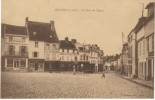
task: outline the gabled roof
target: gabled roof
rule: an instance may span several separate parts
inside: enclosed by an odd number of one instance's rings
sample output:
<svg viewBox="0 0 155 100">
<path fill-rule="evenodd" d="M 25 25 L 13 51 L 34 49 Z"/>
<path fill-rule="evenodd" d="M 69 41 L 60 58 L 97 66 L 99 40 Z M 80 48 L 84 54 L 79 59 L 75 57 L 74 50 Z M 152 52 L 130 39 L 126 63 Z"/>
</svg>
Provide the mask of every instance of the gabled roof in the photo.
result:
<svg viewBox="0 0 155 100">
<path fill-rule="evenodd" d="M 60 48 L 63 49 L 76 49 L 75 45 L 73 44 L 75 43 L 70 42 L 72 41 L 60 40 Z"/>
<path fill-rule="evenodd" d="M 29 35 L 29 39 L 31 40 L 38 41 L 43 41 L 51 43 L 59 43 L 58 37 L 57 36 L 56 31 L 51 29 L 51 23 L 47 23 L 37 22 L 31 21 L 27 21 L 27 26 Z"/>
<path fill-rule="evenodd" d="M 26 27 L 22 26 L 18 26 L 6 24 L 2 24 L 1 29 L 2 27 L 1 32 L 2 30 L 2 34 L 7 34 L 18 35 L 28 35 L 26 29 Z M 5 32 L 6 33 L 4 33 L 4 32 Z"/>
<path fill-rule="evenodd" d="M 146 7 L 145 9 L 147 9 L 151 6 L 154 6 L 155 2 L 150 2 Z"/>
</svg>

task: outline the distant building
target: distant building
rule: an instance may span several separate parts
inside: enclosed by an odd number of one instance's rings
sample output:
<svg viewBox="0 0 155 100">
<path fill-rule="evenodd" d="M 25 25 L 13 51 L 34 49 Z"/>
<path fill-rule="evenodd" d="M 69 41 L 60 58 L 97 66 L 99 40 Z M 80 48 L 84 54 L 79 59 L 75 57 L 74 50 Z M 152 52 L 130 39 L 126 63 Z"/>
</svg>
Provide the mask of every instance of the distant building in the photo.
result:
<svg viewBox="0 0 155 100">
<path fill-rule="evenodd" d="M 126 42 L 124 45 L 123 43 L 122 54 L 121 52 L 122 56 L 121 54 L 122 58 L 122 73 L 125 73 L 123 74 L 128 75 L 128 44 Z"/>
<path fill-rule="evenodd" d="M 23 26 L 19 26 L 4 24 L 2 24 L 2 69 L 5 70 L 26 70 L 28 67 L 28 44 L 29 40 L 27 32 L 25 27 Z"/>
<path fill-rule="evenodd" d="M 147 17 L 142 16 L 139 20 L 138 22 L 134 28 L 129 34 L 128 37 L 128 50 L 129 52 L 128 57 L 128 71 L 130 75 L 135 76 L 134 75 L 138 76 L 138 78 L 142 79 L 153 80 L 154 76 L 154 57 L 154 5 L 155 3 L 153 1 L 146 6 L 147 11 L 148 9 L 148 13 Z"/>
<path fill-rule="evenodd" d="M 151 80 L 149 79 L 153 80 L 154 78 L 154 9 L 155 3 L 153 2 L 149 3 L 146 7 L 146 8 L 148 11 L 148 12 L 147 18 L 144 24 L 144 28 L 146 41 L 146 53 L 147 51 L 146 64 L 147 68 L 145 69 L 147 70 L 146 73 L 146 79 Z"/>
<path fill-rule="evenodd" d="M 133 30 L 129 33 L 128 38 L 128 76 L 135 77 L 137 77 L 137 72 L 138 70 L 137 65 L 136 61 L 137 63 L 137 47 L 136 49 L 137 45 L 136 42 L 137 44 L 137 35 L 135 34 L 135 30 Z"/>
<path fill-rule="evenodd" d="M 92 67 L 93 65 L 94 67 L 94 71 L 97 72 L 98 72 L 99 66 L 99 62 L 100 58 L 98 54 L 98 50 L 99 50 L 98 46 L 95 44 L 91 45 L 89 47 L 89 61 Z"/>
<path fill-rule="evenodd" d="M 68 37 L 66 37 L 65 40 L 60 40 L 60 52 L 59 50 L 60 54 L 60 65 L 63 70 L 69 70 L 67 71 L 71 70 L 69 71 L 73 70 L 73 65 L 76 65 L 77 68 L 78 57 L 78 53 L 75 45 L 71 40 L 70 42 Z"/>
</svg>

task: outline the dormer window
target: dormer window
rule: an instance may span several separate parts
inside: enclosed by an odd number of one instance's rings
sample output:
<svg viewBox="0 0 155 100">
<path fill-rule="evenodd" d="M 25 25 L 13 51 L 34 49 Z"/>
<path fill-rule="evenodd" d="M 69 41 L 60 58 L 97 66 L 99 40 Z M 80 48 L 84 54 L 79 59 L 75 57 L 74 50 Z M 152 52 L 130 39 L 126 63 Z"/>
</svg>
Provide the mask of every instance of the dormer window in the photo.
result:
<svg viewBox="0 0 155 100">
<path fill-rule="evenodd" d="M 9 37 L 9 41 L 12 41 L 12 37 Z"/>
<path fill-rule="evenodd" d="M 35 42 L 35 47 L 38 47 L 38 42 Z"/>
<path fill-rule="evenodd" d="M 36 35 L 36 32 L 33 32 L 34 35 Z"/>
</svg>

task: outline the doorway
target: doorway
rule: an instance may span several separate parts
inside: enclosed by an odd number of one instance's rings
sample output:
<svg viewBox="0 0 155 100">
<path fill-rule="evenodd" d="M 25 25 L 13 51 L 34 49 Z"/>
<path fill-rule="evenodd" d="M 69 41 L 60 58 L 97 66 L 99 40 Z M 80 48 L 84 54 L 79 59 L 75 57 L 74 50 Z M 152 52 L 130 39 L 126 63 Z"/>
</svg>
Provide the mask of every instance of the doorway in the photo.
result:
<svg viewBox="0 0 155 100">
<path fill-rule="evenodd" d="M 38 70 L 38 63 L 35 63 L 35 70 Z"/>
<path fill-rule="evenodd" d="M 19 68 L 19 61 L 14 61 L 14 68 Z"/>
</svg>

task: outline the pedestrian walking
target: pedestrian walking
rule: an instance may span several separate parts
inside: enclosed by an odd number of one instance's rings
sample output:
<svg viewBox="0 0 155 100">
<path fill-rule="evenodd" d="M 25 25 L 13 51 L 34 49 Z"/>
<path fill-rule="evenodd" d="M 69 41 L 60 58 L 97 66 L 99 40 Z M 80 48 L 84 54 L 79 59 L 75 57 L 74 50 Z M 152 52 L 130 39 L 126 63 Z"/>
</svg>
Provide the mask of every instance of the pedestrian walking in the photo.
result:
<svg viewBox="0 0 155 100">
<path fill-rule="evenodd" d="M 103 70 L 102 79 L 104 77 L 105 79 L 105 69 L 103 65 Z"/>
<path fill-rule="evenodd" d="M 73 73 L 75 76 L 76 70 L 75 65 L 73 65 Z"/>
</svg>

